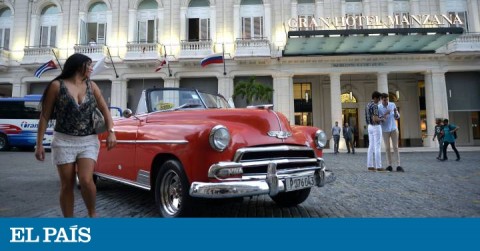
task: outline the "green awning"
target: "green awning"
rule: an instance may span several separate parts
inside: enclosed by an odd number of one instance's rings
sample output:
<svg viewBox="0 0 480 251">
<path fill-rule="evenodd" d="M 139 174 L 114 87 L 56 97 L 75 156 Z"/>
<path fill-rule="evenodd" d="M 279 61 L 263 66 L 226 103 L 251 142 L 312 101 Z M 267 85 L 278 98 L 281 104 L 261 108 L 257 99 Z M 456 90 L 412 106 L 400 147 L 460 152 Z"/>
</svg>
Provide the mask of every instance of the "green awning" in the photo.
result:
<svg viewBox="0 0 480 251">
<path fill-rule="evenodd" d="M 365 54 L 417 53 L 434 53 L 435 50 L 455 39 L 463 33 L 463 28 L 455 27 L 449 28 L 412 28 L 390 29 L 370 29 L 348 30 L 324 30 L 302 31 L 289 31 L 287 42 L 282 56 L 332 55 Z"/>
</svg>

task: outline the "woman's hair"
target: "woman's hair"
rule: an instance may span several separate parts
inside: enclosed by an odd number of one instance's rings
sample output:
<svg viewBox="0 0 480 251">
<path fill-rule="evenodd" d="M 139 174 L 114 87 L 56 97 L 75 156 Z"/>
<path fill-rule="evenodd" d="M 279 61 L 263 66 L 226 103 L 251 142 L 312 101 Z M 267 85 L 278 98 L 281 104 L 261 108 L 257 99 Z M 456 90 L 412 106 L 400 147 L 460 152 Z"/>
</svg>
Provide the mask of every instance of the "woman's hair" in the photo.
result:
<svg viewBox="0 0 480 251">
<path fill-rule="evenodd" d="M 44 91 L 40 101 L 40 109 L 42 108 L 44 99 L 47 94 L 50 87 L 53 81 L 61 79 L 67 79 L 73 77 L 78 71 L 82 74 L 86 73 L 88 69 L 88 64 L 92 62 L 91 58 L 85 55 L 79 53 L 75 53 L 68 58 L 65 63 L 62 72 L 48 84 Z M 55 118 L 53 113 L 46 119 L 51 119 Z"/>
</svg>

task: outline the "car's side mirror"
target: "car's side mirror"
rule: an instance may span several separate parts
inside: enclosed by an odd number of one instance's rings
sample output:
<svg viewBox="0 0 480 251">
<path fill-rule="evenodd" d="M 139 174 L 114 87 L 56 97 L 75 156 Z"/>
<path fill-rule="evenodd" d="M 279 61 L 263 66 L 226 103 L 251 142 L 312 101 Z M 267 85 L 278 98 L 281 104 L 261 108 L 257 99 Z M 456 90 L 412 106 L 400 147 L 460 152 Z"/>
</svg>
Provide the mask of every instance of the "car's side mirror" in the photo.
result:
<svg viewBox="0 0 480 251">
<path fill-rule="evenodd" d="M 127 108 L 128 109 L 125 109 L 122 113 L 123 117 L 128 118 L 130 118 L 133 114 L 132 110 L 131 110 Z"/>
</svg>

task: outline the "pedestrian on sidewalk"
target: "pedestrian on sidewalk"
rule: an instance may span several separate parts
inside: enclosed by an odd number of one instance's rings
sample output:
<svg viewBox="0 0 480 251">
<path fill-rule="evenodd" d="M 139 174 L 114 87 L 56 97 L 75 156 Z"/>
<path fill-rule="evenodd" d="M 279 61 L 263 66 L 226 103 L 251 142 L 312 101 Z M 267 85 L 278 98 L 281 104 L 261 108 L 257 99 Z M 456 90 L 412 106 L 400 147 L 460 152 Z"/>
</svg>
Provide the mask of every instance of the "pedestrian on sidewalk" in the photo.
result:
<svg viewBox="0 0 480 251">
<path fill-rule="evenodd" d="M 448 119 L 444 119 L 443 124 L 443 130 L 444 134 L 443 143 L 443 159 L 440 160 L 443 161 L 448 160 L 447 154 L 447 150 L 449 143 L 451 146 L 455 153 L 457 158 L 456 161 L 460 161 L 460 156 L 458 151 L 455 146 L 456 136 L 456 132 L 458 131 L 459 127 L 454 125 L 455 124 L 449 124 L 449 120 Z"/>
<path fill-rule="evenodd" d="M 334 142 L 334 154 L 338 154 L 340 152 L 338 151 L 339 145 L 339 141 L 340 137 L 341 129 L 338 125 L 338 121 L 336 121 L 334 127 L 332 127 L 332 135 Z"/>
<path fill-rule="evenodd" d="M 382 117 L 385 119 L 381 126 L 382 130 L 382 134 L 384 142 L 385 148 L 385 152 L 387 159 L 387 166 L 386 170 L 391 171 L 393 170 L 392 166 L 396 166 L 396 172 L 404 172 L 404 170 L 400 164 L 400 158 L 398 146 L 398 130 L 396 120 L 400 119 L 400 115 L 396 106 L 393 102 L 389 102 L 389 97 L 388 93 L 382 93 L 381 99 L 382 99 L 381 103 L 378 105 L 380 117 Z M 394 153 L 392 159 L 391 145 Z"/>
<path fill-rule="evenodd" d="M 56 119 L 51 147 L 53 164 L 56 165 L 60 181 L 60 206 L 64 217 L 74 217 L 74 189 L 76 176 L 78 177 L 82 188 L 81 193 L 88 212 L 88 217 L 96 217 L 96 189 L 93 179 L 94 167 L 98 157 L 100 143 L 93 124 L 92 117 L 93 112 L 98 108 L 104 117 L 108 132 L 106 143 L 108 150 L 116 146 L 116 139 L 113 128 L 113 121 L 105 101 L 97 84 L 89 79 L 93 68 L 92 59 L 82 54 L 77 53 L 70 56 L 66 61 L 61 74 L 51 81 L 47 86 L 40 101 L 41 109 L 37 135 L 35 156 L 38 161 L 45 161 L 45 152 L 42 143 L 49 119 Z"/>
<path fill-rule="evenodd" d="M 381 158 L 381 140 L 382 130 L 380 125 L 384 120 L 384 118 L 381 118 L 379 114 L 378 104 L 381 97 L 381 93 L 375 90 L 372 94 L 372 100 L 367 104 L 365 109 L 366 121 L 368 125 L 369 141 L 369 146 L 367 156 L 367 166 L 369 171 L 385 171 L 385 169 L 381 167 L 382 163 Z"/>
<path fill-rule="evenodd" d="M 352 126 L 351 128 L 348 123 L 345 123 L 342 132 L 343 130 L 343 137 L 344 137 L 347 148 L 348 153 L 350 153 L 350 147 L 352 151 L 352 155 L 353 154 L 355 154 L 355 151 L 353 141 L 353 137 L 354 135 Z"/>
<path fill-rule="evenodd" d="M 434 128 L 434 135 L 432 141 L 436 141 L 435 140 L 436 137 L 438 142 L 439 148 L 439 152 L 437 158 L 439 160 L 443 158 L 442 156 L 443 152 L 443 139 L 444 135 L 443 130 L 443 124 L 441 119 L 439 118 L 436 119 L 436 124 Z"/>
<path fill-rule="evenodd" d="M 369 145 L 368 130 L 366 125 L 364 125 L 363 132 L 363 140 L 364 146 L 366 149 Z"/>
</svg>

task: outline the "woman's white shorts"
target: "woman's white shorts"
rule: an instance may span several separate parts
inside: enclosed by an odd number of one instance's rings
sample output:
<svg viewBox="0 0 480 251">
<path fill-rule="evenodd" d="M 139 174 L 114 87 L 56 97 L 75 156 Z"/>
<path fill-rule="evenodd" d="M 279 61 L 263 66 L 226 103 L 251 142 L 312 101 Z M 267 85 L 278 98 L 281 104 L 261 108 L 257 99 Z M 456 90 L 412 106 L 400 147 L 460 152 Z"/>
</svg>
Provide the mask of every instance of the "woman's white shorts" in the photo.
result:
<svg viewBox="0 0 480 251">
<path fill-rule="evenodd" d="M 51 145 L 52 157 L 52 161 L 54 165 L 59 165 L 76 162 L 77 159 L 82 158 L 87 158 L 92 159 L 96 162 L 98 156 L 100 144 L 98 139 L 98 135 L 78 136 L 73 136 L 58 132 L 54 132 L 52 141 Z"/>
</svg>

